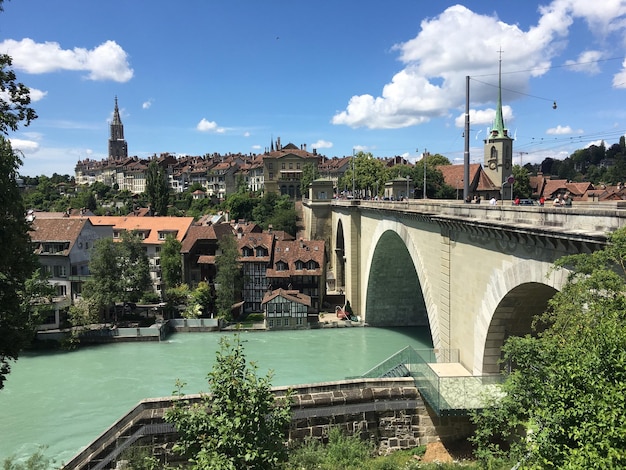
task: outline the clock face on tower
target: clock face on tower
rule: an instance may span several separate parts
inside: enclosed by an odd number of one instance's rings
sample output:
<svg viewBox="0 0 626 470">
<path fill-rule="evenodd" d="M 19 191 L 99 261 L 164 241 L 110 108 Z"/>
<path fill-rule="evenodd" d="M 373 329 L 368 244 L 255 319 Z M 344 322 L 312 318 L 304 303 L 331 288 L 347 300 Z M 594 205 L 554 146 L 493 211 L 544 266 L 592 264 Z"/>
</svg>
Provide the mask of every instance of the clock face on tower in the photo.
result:
<svg viewBox="0 0 626 470">
<path fill-rule="evenodd" d="M 496 162 L 494 161 L 493 161 L 489 163 L 489 167 L 491 170 L 495 170 L 497 166 Z"/>
</svg>

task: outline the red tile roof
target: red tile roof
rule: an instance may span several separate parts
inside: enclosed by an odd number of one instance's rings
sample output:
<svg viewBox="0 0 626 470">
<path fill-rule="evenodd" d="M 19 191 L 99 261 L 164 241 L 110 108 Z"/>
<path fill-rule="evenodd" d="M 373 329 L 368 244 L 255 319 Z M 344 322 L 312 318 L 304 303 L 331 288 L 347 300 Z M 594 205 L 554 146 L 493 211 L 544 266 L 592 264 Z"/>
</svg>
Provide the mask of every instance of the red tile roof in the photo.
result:
<svg viewBox="0 0 626 470">
<path fill-rule="evenodd" d="M 266 293 L 262 301 L 262 305 L 279 296 L 280 296 L 292 302 L 311 307 L 311 297 L 296 290 L 286 290 L 281 288 Z"/>
</svg>

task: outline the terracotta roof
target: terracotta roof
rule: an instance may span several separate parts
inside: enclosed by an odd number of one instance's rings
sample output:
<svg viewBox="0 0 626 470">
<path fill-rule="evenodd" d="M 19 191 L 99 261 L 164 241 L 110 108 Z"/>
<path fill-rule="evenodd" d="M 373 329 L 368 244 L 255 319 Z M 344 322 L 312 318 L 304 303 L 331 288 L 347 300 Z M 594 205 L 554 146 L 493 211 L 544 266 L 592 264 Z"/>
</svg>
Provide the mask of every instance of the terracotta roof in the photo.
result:
<svg viewBox="0 0 626 470">
<path fill-rule="evenodd" d="M 284 240 L 275 242 L 273 265 L 266 270 L 266 277 L 270 278 L 273 277 L 281 278 L 300 275 L 323 276 L 325 248 L 324 240 L 298 240 L 290 241 Z M 317 264 L 317 268 L 313 269 L 296 270 L 296 261 L 306 263 L 314 260 Z M 287 264 L 287 269 L 281 270 L 276 269 L 277 263 L 282 262 Z"/>
<path fill-rule="evenodd" d="M 264 304 L 275 298 L 279 296 L 285 298 L 286 300 L 310 307 L 311 305 L 311 299 L 309 295 L 303 294 L 296 290 L 286 290 L 281 288 L 266 293 L 261 303 Z"/>
<path fill-rule="evenodd" d="M 214 225 L 207 225 L 201 226 L 193 225 L 189 227 L 189 228 L 182 242 L 181 253 L 189 253 L 198 240 L 217 240 L 217 236 L 214 229 Z"/>
<path fill-rule="evenodd" d="M 72 248 L 82 230 L 86 224 L 90 224 L 89 219 L 85 218 L 66 218 L 56 218 L 42 219 L 36 218 L 33 222 L 29 234 L 33 242 L 69 242 L 69 247 L 66 253 L 62 253 L 67 255 Z"/>
<path fill-rule="evenodd" d="M 197 260 L 198 265 L 199 264 L 215 264 L 215 261 L 216 257 L 215 256 L 207 255 L 200 255 Z"/>
<path fill-rule="evenodd" d="M 145 233 L 145 238 L 142 243 L 153 244 L 163 244 L 165 240 L 159 238 L 159 232 L 175 232 L 177 240 L 182 242 L 187 232 L 192 225 L 194 219 L 191 217 L 137 217 L 115 216 L 96 216 L 88 218 L 93 225 L 112 225 L 114 231 L 123 230 L 132 231 L 136 230 Z"/>
<path fill-rule="evenodd" d="M 563 192 L 567 191 L 567 180 L 562 179 L 560 180 L 553 180 L 551 179 L 546 181 L 542 195 L 547 198 L 554 197 L 556 193 Z"/>
<path fill-rule="evenodd" d="M 238 240 L 238 247 L 240 255 L 239 262 L 264 262 L 269 263 L 271 259 L 272 253 L 274 246 L 274 236 L 269 233 L 247 233 Z M 267 251 L 267 256 L 257 256 L 257 247 L 264 247 Z M 242 256 L 244 247 L 252 250 L 252 256 Z"/>
</svg>

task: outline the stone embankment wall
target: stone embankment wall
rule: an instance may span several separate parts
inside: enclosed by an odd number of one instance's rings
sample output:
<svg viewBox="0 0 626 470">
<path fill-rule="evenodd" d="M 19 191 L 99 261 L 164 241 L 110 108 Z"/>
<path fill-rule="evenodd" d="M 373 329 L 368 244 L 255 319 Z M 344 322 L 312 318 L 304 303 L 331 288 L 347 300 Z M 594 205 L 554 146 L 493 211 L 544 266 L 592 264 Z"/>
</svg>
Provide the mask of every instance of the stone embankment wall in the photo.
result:
<svg viewBox="0 0 626 470">
<path fill-rule="evenodd" d="M 369 440 L 377 445 L 382 453 L 398 449 L 409 448 L 441 440 L 454 440 L 467 437 L 472 429 L 467 417 L 438 417 L 424 402 L 411 378 L 384 378 L 380 379 L 354 379 L 342 381 L 274 388 L 277 397 L 283 397 L 289 389 L 293 390 L 292 419 L 288 435 L 289 440 L 299 441 L 311 438 L 326 442 L 331 428 L 340 427 L 348 434 Z M 63 467 L 67 469 L 113 468 L 122 451 L 120 443 L 130 444 L 136 436 L 163 444 L 175 439 L 174 428 L 163 420 L 164 411 L 172 406 L 173 397 L 144 400 L 126 415 L 120 419 Z M 200 400 L 199 394 L 185 397 L 192 402 Z"/>
</svg>

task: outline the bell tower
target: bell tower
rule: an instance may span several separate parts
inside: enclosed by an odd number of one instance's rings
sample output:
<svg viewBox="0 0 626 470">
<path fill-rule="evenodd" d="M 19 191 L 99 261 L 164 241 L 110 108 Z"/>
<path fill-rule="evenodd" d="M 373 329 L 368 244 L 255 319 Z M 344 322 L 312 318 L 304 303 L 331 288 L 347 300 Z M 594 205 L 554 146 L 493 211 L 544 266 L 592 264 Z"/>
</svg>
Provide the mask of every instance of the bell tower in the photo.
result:
<svg viewBox="0 0 626 470">
<path fill-rule="evenodd" d="M 508 129 L 505 128 L 502 110 L 502 90 L 501 65 L 502 61 L 501 56 L 502 51 L 500 51 L 499 68 L 499 73 L 498 96 L 496 113 L 493 126 L 488 136 L 484 141 L 484 163 L 483 167 L 485 174 L 489 177 L 496 187 L 500 188 L 501 199 L 511 199 L 511 185 L 507 183 L 508 177 L 512 175 L 513 139 L 509 136 Z"/>
<path fill-rule="evenodd" d="M 110 136 L 108 144 L 108 158 L 111 160 L 122 160 L 128 157 L 127 143 L 124 139 L 124 128 L 120 118 L 117 96 L 115 99 L 115 105 L 113 119 L 110 125 Z"/>
</svg>

